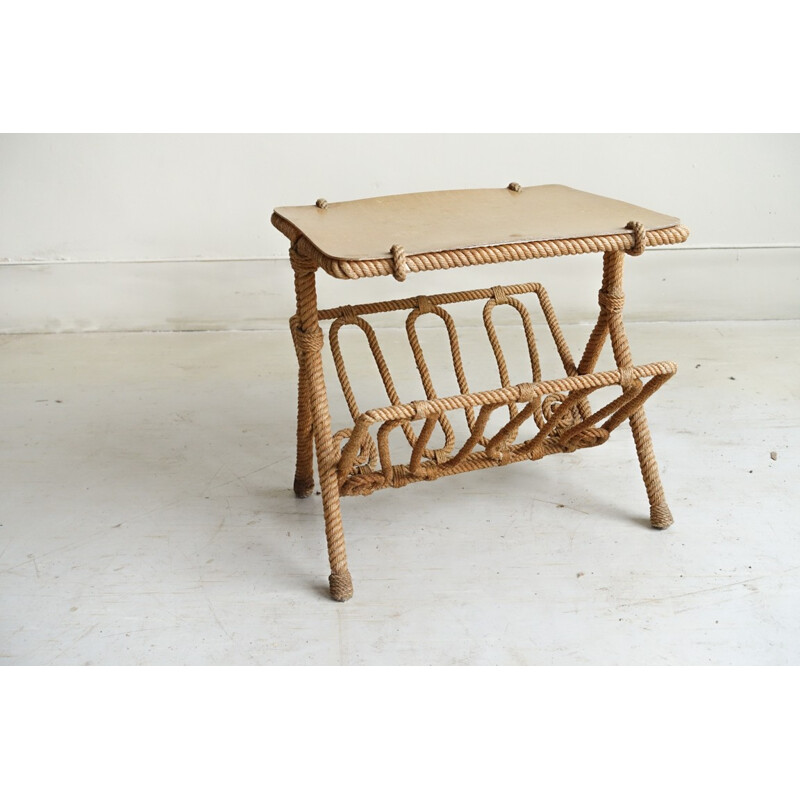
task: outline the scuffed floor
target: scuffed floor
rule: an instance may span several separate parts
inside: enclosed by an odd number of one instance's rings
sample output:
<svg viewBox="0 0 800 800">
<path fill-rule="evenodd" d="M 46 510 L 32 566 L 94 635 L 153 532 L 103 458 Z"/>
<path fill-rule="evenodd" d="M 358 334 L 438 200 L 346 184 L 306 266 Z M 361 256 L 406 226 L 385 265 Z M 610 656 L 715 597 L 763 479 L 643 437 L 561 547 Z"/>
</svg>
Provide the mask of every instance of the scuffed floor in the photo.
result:
<svg viewBox="0 0 800 800">
<path fill-rule="evenodd" d="M 288 332 L 36 335 L 0 336 L 0 481 L 0 663 L 20 665 L 168 665 L 173 664 L 344 665 L 800 664 L 800 445 L 800 322 L 631 324 L 629 331 L 636 361 L 677 360 L 680 372 L 647 404 L 650 426 L 676 524 L 666 533 L 648 527 L 646 500 L 627 426 L 601 448 L 343 500 L 343 516 L 356 597 L 344 605 L 329 600 L 320 496 L 298 501 L 292 493 L 296 368 Z M 565 331 L 575 347 L 589 328 L 573 325 Z"/>
</svg>

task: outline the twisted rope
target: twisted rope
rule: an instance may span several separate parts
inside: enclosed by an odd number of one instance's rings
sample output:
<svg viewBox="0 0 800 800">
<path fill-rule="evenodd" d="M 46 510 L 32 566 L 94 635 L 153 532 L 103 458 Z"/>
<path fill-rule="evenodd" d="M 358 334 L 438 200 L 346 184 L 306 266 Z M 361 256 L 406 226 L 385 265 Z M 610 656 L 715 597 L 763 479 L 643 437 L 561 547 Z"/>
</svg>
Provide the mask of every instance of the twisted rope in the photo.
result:
<svg viewBox="0 0 800 800">
<path fill-rule="evenodd" d="M 636 374 L 655 373 L 644 390 L 636 396 L 625 394 L 608 404 L 593 415 L 591 423 L 608 416 L 608 422 L 599 428 L 589 427 L 590 420 L 586 420 L 576 429 L 562 423 L 569 420 L 584 398 L 579 397 L 563 398 L 561 403 L 552 403 L 552 415 L 546 426 L 534 439 L 511 445 L 507 439 L 509 431 L 514 434 L 520 423 L 516 420 L 506 424 L 482 452 L 471 452 L 472 447 L 482 434 L 488 416 L 503 403 L 488 404 L 482 407 L 477 429 L 456 456 L 441 463 L 431 461 L 406 465 L 393 465 L 389 456 L 387 440 L 389 431 L 399 424 L 399 420 L 388 420 L 381 425 L 378 436 L 381 467 L 379 471 L 363 471 L 343 477 L 340 490 L 342 495 L 365 495 L 384 488 L 398 488 L 420 480 L 434 480 L 440 477 L 526 460 L 537 460 L 547 455 L 600 445 L 607 440 L 611 431 L 632 414 L 655 389 L 648 391 L 651 385 L 657 388 L 674 373 L 674 364 L 671 372 L 657 372 L 668 364 L 654 364 L 636 368 Z M 664 505 L 651 507 L 651 522 L 656 527 L 667 527 L 672 520 L 668 507 Z M 435 405 L 427 409 L 431 413 L 439 413 Z"/>
<path fill-rule="evenodd" d="M 292 247 L 290 257 L 294 269 L 297 306 L 295 339 L 300 357 L 301 376 L 299 406 L 307 404 L 313 421 L 312 425 L 323 506 L 328 555 L 331 568 L 330 587 L 333 600 L 344 601 L 352 597 L 353 590 L 348 567 L 339 499 L 339 485 L 337 465 L 340 455 L 332 437 L 327 394 L 325 387 L 321 353 L 322 333 L 318 323 L 317 301 L 314 264 Z"/>
<path fill-rule="evenodd" d="M 308 331 L 304 331 L 298 328 L 295 332 L 295 336 L 296 346 L 301 353 L 306 354 L 311 354 L 320 352 L 324 346 L 324 336 L 321 328 L 318 326 Z"/>
<path fill-rule="evenodd" d="M 676 371 L 673 363 L 664 362 L 636 367 L 618 344 L 619 369 L 603 373 L 579 374 L 561 334 L 545 292 L 539 284 L 523 284 L 445 295 L 417 297 L 360 306 L 343 306 L 320 315 L 337 315 L 329 332 L 335 367 L 356 427 L 340 430 L 333 437 L 338 449 L 344 441 L 337 470 L 340 493 L 361 493 L 422 479 L 431 480 L 457 470 L 483 467 L 483 455 L 494 463 L 505 464 L 523 458 L 537 459 L 550 452 L 566 452 L 603 443 L 614 428 L 632 415 L 655 389 Z M 486 298 L 483 313 L 485 329 L 496 357 L 502 388 L 471 394 L 464 371 L 453 318 L 439 305 L 444 300 L 458 302 Z M 406 322 L 408 337 L 427 399 L 401 404 L 374 329 L 358 314 L 410 309 Z M 338 331 L 346 324 L 358 326 L 366 335 L 391 405 L 361 413 L 350 384 L 339 343 Z M 461 394 L 439 399 L 416 330 L 416 320 L 429 312 L 441 318 L 447 330 L 455 375 Z M 521 316 L 532 369 L 532 383 L 511 385 L 505 359 L 492 319 L 492 310 L 499 304 L 510 304 Z M 567 369 L 567 377 L 543 382 L 530 314 L 514 295 L 526 292 L 536 293 Z M 619 317 L 624 299 L 616 295 L 616 257 L 610 257 L 610 276 L 599 298 L 605 315 Z M 407 465 L 393 465 L 389 445 L 390 432 L 401 425 L 412 451 Z M 470 435 L 460 450 L 452 456 L 455 435 L 446 413 L 458 410 L 465 412 Z M 617 384 L 623 389 L 622 394 L 592 415 L 587 396 L 598 388 Z M 509 421 L 489 440 L 483 435 L 492 413 L 505 404 L 510 409 Z M 533 416 L 540 434 L 524 443 L 513 444 L 524 421 Z M 431 450 L 427 446 L 435 426 L 440 424 L 445 435 L 445 446 Z M 421 432 L 417 436 L 410 425 L 413 420 L 425 421 Z M 374 423 L 379 425 L 376 445 L 367 431 Z M 650 378 L 648 390 L 642 391 L 641 378 Z M 365 477 L 377 471 L 383 477 L 379 480 Z M 516 406 L 519 402 L 526 403 L 520 412 Z M 483 453 L 475 452 L 476 446 L 483 446 Z"/>
<path fill-rule="evenodd" d="M 296 493 L 303 497 L 313 490 L 312 454 L 316 450 L 331 572 L 329 579 L 332 598 L 342 601 L 351 598 L 353 589 L 347 562 L 339 502 L 340 495 L 359 494 L 425 480 L 602 444 L 620 423 L 629 420 L 655 527 L 667 528 L 672 522 L 658 473 L 643 404 L 677 369 L 670 361 L 635 367 L 621 319 L 624 305 L 622 282 L 623 253 L 640 256 L 647 246 L 682 242 L 689 234 L 681 225 L 648 232 L 640 222 L 629 221 L 623 234 L 472 247 L 409 255 L 400 244 L 392 245 L 388 259 L 334 259 L 320 252 L 300 231 L 274 214 L 272 223 L 292 240 L 290 255 L 295 275 L 297 314 L 289 321 L 299 364 Z M 604 280 L 597 299 L 601 310 L 579 365 L 575 365 L 544 289 L 536 283 L 351 306 L 318 311 L 314 272 L 320 267 L 339 279 L 392 275 L 400 282 L 411 272 L 591 252 L 604 252 Z M 454 323 L 440 303 L 484 299 L 483 320 L 497 363 L 502 388 L 470 393 Z M 373 329 L 359 315 L 399 309 L 409 310 L 405 326 L 427 399 L 401 404 Z M 344 324 L 357 326 L 365 333 L 391 405 L 360 413 L 338 344 L 338 331 Z M 440 317 L 446 325 L 459 394 L 438 398 L 416 331 L 417 317 L 431 313 Z M 497 305 L 511 305 L 521 316 L 531 365 L 532 382 L 511 385 L 506 362 L 491 315 Z M 536 292 L 567 377 L 543 381 L 536 344 L 528 310 L 512 295 L 525 292 Z M 322 366 L 324 337 L 319 320 L 333 319 L 330 336 L 335 366 L 355 425 L 332 434 Z M 408 464 L 392 465 L 388 435 L 401 426 L 412 449 Z M 463 410 L 470 433 L 462 447 L 453 455 L 454 434 L 446 414 Z M 596 389 L 618 385 L 622 393 L 592 414 L 588 398 Z M 617 370 L 593 371 L 606 337 L 610 337 Z M 485 434 L 491 415 L 507 405 L 510 419 L 490 438 Z M 445 447 L 430 449 L 427 445 L 437 424 L 445 431 Z M 539 431 L 532 437 L 517 442 L 523 424 L 532 417 Z M 410 425 L 413 421 L 423 422 L 418 436 Z M 320 197 L 315 206 L 324 211 L 329 203 Z M 508 191 L 521 192 L 520 184 L 509 183 Z M 378 425 L 376 440 L 369 433 L 372 425 Z"/>
<path fill-rule="evenodd" d="M 638 256 L 645 252 L 647 233 L 643 224 L 636 221 L 629 221 L 625 227 L 633 231 L 634 239 L 634 245 L 626 252 L 632 256 Z"/>
<path fill-rule="evenodd" d="M 405 280 L 408 273 L 405 250 L 402 246 L 396 244 L 391 246 L 392 264 L 392 273 L 397 281 L 401 282 Z"/>
<path fill-rule="evenodd" d="M 597 236 L 492 245 L 409 255 L 403 252 L 405 266 L 408 271 L 424 271 L 494 263 L 597 252 L 609 252 L 638 250 L 636 230 L 630 232 Z M 334 277 L 342 279 L 354 279 L 395 274 L 395 257 L 376 259 L 345 259 L 333 258 L 321 252 L 293 225 L 274 212 L 271 219 L 273 225 L 293 242 L 295 249 Z M 686 227 L 679 225 L 667 228 L 647 230 L 641 238 L 646 247 L 682 243 L 688 238 L 689 232 Z"/>
</svg>

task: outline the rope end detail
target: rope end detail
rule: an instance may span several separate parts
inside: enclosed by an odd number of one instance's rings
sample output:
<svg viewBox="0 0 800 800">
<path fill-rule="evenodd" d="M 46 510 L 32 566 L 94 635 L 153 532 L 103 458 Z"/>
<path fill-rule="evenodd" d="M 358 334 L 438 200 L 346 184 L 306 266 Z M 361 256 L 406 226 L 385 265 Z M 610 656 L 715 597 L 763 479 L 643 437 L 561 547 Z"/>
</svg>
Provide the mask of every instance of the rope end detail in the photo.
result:
<svg viewBox="0 0 800 800">
<path fill-rule="evenodd" d="M 338 602 L 345 602 L 353 597 L 353 589 L 352 580 L 349 571 L 337 574 L 330 574 L 329 579 L 330 592 L 332 599 Z"/>
<path fill-rule="evenodd" d="M 652 506 L 650 510 L 650 518 L 652 527 L 659 529 L 665 529 L 671 526 L 674 521 L 668 505 L 665 503 Z"/>
</svg>

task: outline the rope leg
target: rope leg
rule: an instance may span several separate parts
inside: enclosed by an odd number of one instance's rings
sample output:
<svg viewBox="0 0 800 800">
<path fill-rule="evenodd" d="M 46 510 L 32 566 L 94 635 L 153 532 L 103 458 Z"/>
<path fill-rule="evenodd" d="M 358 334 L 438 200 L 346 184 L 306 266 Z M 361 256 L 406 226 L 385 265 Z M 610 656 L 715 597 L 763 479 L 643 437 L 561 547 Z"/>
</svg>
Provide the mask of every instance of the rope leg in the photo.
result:
<svg viewBox="0 0 800 800">
<path fill-rule="evenodd" d="M 605 310 L 601 307 L 596 324 L 587 342 L 582 358 L 578 367 L 578 374 L 587 374 L 594 371 L 597 361 L 605 343 L 608 333 L 608 316 Z"/>
<path fill-rule="evenodd" d="M 603 283 L 599 297 L 601 308 L 601 318 L 605 313 L 615 361 L 622 374 L 634 367 L 629 344 L 622 320 L 622 310 L 624 302 L 624 295 L 622 291 L 622 282 L 624 255 L 622 251 L 604 253 L 604 268 Z M 663 529 L 668 528 L 674 521 L 667 504 L 659 472 L 643 405 L 629 418 L 640 467 L 650 506 L 650 520 L 653 527 Z M 595 332 L 597 333 L 600 323 L 599 319 Z M 592 339 L 601 338 L 593 334 Z"/>
<path fill-rule="evenodd" d="M 331 596 L 335 601 L 346 601 L 353 596 L 352 580 L 348 569 L 340 505 L 340 497 L 337 473 L 338 453 L 332 437 L 330 415 L 324 378 L 321 352 L 324 338 L 319 323 L 315 282 L 315 267 L 313 262 L 298 255 L 294 248 L 289 252 L 295 276 L 298 324 L 295 336 L 302 363 L 301 374 L 305 373 L 309 409 L 317 457 L 317 464 L 322 497 L 328 553 L 331 570 L 329 579 Z"/>
<path fill-rule="evenodd" d="M 295 344 L 299 366 L 298 373 L 298 403 L 296 468 L 294 482 L 294 492 L 298 498 L 304 498 L 310 496 L 314 489 L 313 460 L 313 431 L 308 381 L 302 354 L 298 347 L 296 334 L 297 318 L 292 320 L 292 333 Z"/>
</svg>

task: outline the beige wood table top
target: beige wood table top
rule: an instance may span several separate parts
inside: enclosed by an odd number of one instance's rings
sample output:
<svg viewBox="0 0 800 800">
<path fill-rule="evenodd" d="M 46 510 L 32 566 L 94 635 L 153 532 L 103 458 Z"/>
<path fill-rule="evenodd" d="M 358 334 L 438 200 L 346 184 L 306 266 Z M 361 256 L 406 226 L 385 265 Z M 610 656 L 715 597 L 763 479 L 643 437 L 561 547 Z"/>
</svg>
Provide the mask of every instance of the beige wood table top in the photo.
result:
<svg viewBox="0 0 800 800">
<path fill-rule="evenodd" d="M 304 206 L 275 208 L 272 223 L 295 243 L 301 241 L 306 255 L 314 257 L 322 267 L 338 277 L 358 277 L 392 273 L 392 247 L 400 246 L 411 270 L 463 265 L 437 258 L 438 264 L 426 265 L 414 256 L 494 249 L 493 257 L 472 259 L 469 263 L 510 260 L 537 255 L 516 255 L 516 247 L 545 242 L 590 240 L 609 236 L 612 244 L 591 247 L 582 251 L 623 249 L 620 243 L 630 242 L 631 231 L 625 227 L 632 220 L 641 223 L 648 232 L 675 229 L 686 233 L 667 240 L 649 240 L 647 244 L 661 244 L 684 240 L 688 234 L 677 218 L 627 203 L 559 185 L 543 185 L 530 187 L 458 190 L 405 194 Z M 538 255 L 560 255 L 564 252 L 543 253 Z"/>
</svg>

